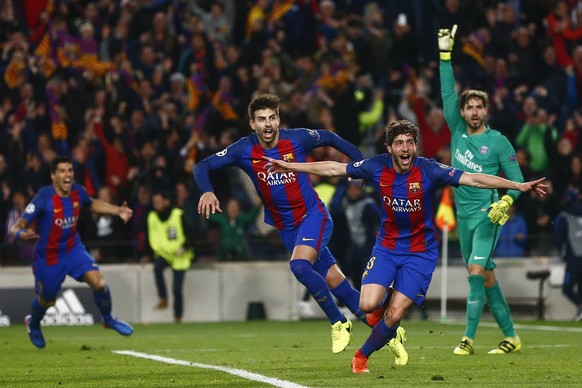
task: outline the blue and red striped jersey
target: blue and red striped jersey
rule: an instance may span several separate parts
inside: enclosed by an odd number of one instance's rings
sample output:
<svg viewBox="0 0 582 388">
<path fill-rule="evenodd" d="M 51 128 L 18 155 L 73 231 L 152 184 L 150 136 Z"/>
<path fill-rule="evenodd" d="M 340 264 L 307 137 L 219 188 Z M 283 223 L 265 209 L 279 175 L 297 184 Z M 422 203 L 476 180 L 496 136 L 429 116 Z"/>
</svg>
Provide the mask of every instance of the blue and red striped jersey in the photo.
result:
<svg viewBox="0 0 582 388">
<path fill-rule="evenodd" d="M 378 239 L 385 248 L 403 253 L 410 252 L 422 252 L 438 248 L 438 236 L 434 218 L 435 198 L 435 192 L 438 187 L 444 185 L 451 185 L 457 187 L 463 171 L 439 163 L 434 160 L 421 157 L 415 157 L 411 169 L 403 174 L 398 173 L 394 168 L 392 157 L 386 153 L 362 161 L 348 164 L 347 172 L 350 177 L 365 179 L 373 182 L 381 196 L 382 208 L 382 216 Z"/>
<path fill-rule="evenodd" d="M 208 157 L 197 164 L 193 174 L 201 193 L 213 191 L 209 176 L 210 171 L 229 166 L 238 166 L 250 177 L 265 206 L 265 222 L 281 230 L 290 230 L 295 228 L 299 225 L 307 211 L 319 203 L 319 198 L 312 185 L 308 174 L 291 172 L 287 173 L 268 173 L 265 168 L 266 160 L 261 158 L 265 156 L 290 162 L 305 162 L 310 151 L 315 148 L 325 146 L 332 146 L 354 160 L 364 159 L 359 149 L 334 133 L 326 130 L 294 129 L 280 129 L 280 136 L 277 146 L 269 150 L 263 149 L 259 143 L 258 137 L 254 133 L 239 140 L 225 149 Z"/>
<path fill-rule="evenodd" d="M 42 187 L 27 206 L 22 216 L 29 224 L 36 220 L 39 237 L 36 246 L 36 252 L 37 260 L 45 260 L 46 265 L 54 265 L 58 263 L 61 256 L 70 251 L 72 247 L 78 244 L 82 244 L 76 228 L 77 221 L 82 207 L 90 206 L 93 200 L 87 193 L 83 186 L 73 182 L 69 196 L 65 197 L 58 195 L 52 185 Z"/>
</svg>

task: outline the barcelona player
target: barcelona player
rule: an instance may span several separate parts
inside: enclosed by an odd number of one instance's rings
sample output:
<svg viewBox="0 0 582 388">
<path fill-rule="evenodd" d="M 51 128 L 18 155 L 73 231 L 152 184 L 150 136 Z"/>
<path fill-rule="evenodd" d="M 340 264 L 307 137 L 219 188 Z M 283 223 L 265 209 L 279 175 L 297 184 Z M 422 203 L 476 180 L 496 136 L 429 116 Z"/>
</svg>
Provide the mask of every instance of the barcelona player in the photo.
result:
<svg viewBox="0 0 582 388">
<path fill-rule="evenodd" d="M 436 188 L 443 185 L 512 189 L 523 192 L 535 190 L 539 195 L 545 195 L 546 185 L 542 183 L 544 178 L 525 183 L 510 181 L 496 176 L 476 173 L 470 173 L 438 163 L 434 160 L 415 156 L 419 131 L 417 126 L 405 119 L 391 123 L 386 129 L 386 142 L 387 152 L 368 159 L 347 164 L 329 161 L 305 163 L 289 163 L 269 158 L 268 171 L 280 173 L 302 172 L 325 176 L 347 176 L 358 179 L 365 179 L 373 182 L 381 196 L 382 216 L 380 231 L 362 280 L 360 307 L 363 311 L 372 311 L 381 301 L 392 282 L 394 290 L 384 317 L 374 326 L 370 335 L 361 348 L 356 351 L 352 361 L 352 372 L 366 374 L 368 357 L 387 343 L 394 354 L 396 366 L 408 364 L 408 355 L 403 345 L 405 330 L 398 325 L 412 303 L 422 305 L 438 260 L 438 243 L 434 218 L 435 194 Z"/>
<path fill-rule="evenodd" d="M 479 190 L 469 187 L 461 187 L 454 190 L 457 211 L 459 238 L 462 254 L 467 266 L 469 289 L 466 304 L 466 326 L 464 334 L 460 342 L 452 352 L 456 355 L 466 356 L 474 354 L 474 341 L 477 329 L 486 301 L 504 337 L 497 347 L 487 353 L 501 355 L 520 351 L 522 346 L 521 341 L 515 330 L 510 310 L 494 271 L 496 265 L 492 256 L 501 232 L 501 227 L 509 218 L 508 212 L 513 203 L 520 196 L 520 191 L 510 190 L 500 198 L 497 190 Z M 508 139 L 498 131 L 490 128 L 486 123 L 489 106 L 489 98 L 486 92 L 479 90 L 465 90 L 458 96 L 455 86 L 451 57 L 457 25 L 452 30 L 446 29 L 439 30 L 438 41 L 440 52 L 440 76 L 443 105 L 446 120 L 451 131 L 451 165 L 457 168 L 472 172 L 481 172 L 498 176 L 501 172 L 509 179 L 523 183 L 523 177 L 517 161 L 516 152 Z"/>
<path fill-rule="evenodd" d="M 26 208 L 11 230 L 15 237 L 25 240 L 38 240 L 36 244 L 33 271 L 35 279 L 35 289 L 37 296 L 31 305 L 31 314 L 26 316 L 25 323 L 31 342 L 38 348 L 42 349 L 46 345 L 41 329 L 41 322 L 47 309 L 54 305 L 63 282 L 67 274 L 76 280 L 86 282 L 93 291 L 94 300 L 98 307 L 102 317 L 103 326 L 126 336 L 131 335 L 134 329 L 128 324 L 113 317 L 110 291 L 95 261 L 88 253 L 80 239 L 77 229 L 77 222 L 82 207 L 88 207 L 92 212 L 119 216 L 125 223 L 132 217 L 132 211 L 125 203 L 121 206 L 116 206 L 100 200 L 91 198 L 82 186 L 74 182 L 72 161 L 67 156 L 60 156 L 53 159 L 50 164 L 52 184 L 41 188 Z M 36 229 L 29 226 L 36 221 Z"/>
<path fill-rule="evenodd" d="M 359 292 L 353 288 L 339 268 L 334 257 L 327 246 L 333 230 L 332 220 L 324 204 L 314 190 L 307 174 L 285 173 L 268 173 L 265 168 L 266 161 L 264 156 L 291 161 L 305 162 L 311 150 L 317 147 L 332 146 L 354 160 L 362 160 L 362 153 L 353 145 L 332 132 L 325 130 L 293 129 L 279 129 L 279 97 L 271 94 L 264 94 L 254 98 L 248 105 L 249 124 L 254 133 L 239 140 L 225 149 L 201 161 L 194 170 L 194 177 L 202 194 L 198 206 L 198 212 L 208 218 L 217 211 L 222 211 L 210 181 L 209 175 L 211 171 L 228 166 L 238 166 L 250 177 L 265 206 L 265 222 L 277 228 L 284 244 L 291 254 L 290 267 L 295 277 L 306 287 L 330 320 L 332 327 L 332 353 L 340 353 L 349 345 L 353 323 L 337 308 L 332 295 L 342 302 L 356 316 L 366 323 L 366 316 L 359 308 Z"/>
</svg>

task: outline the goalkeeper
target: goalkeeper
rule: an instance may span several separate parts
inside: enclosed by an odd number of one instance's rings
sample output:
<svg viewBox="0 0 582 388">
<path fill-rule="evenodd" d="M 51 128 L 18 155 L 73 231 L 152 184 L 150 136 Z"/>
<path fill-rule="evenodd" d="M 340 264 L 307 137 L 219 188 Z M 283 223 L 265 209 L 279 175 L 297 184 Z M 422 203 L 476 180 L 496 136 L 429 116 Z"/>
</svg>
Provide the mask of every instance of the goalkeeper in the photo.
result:
<svg viewBox="0 0 582 388">
<path fill-rule="evenodd" d="M 460 186 L 454 190 L 456 204 L 461 251 L 468 268 L 469 293 L 467 298 L 466 329 L 460 344 L 453 350 L 456 355 L 470 355 L 474 353 L 474 339 L 486 300 L 494 317 L 505 337 L 497 347 L 488 354 L 503 354 L 516 352 L 521 349 L 521 342 L 515 331 L 509 307 L 495 276 L 494 270 L 496 266 L 492 257 L 502 226 L 508 220 L 508 210 L 519 195 L 520 191 L 510 190 L 500 198 L 496 190 L 486 190 L 465 186 Z M 451 166 L 473 173 L 482 173 L 496 175 L 503 171 L 505 178 L 519 182 L 524 182 L 522 174 L 516 159 L 516 152 L 507 138 L 498 131 L 488 127 L 486 123 L 489 106 L 488 94 L 480 90 L 465 90 L 458 96 L 455 87 L 455 81 L 451 61 L 451 57 L 456 29 L 456 24 L 451 30 L 441 29 L 438 34 L 438 42 L 440 53 L 440 76 L 443 105 L 446 120 L 451 131 Z"/>
</svg>

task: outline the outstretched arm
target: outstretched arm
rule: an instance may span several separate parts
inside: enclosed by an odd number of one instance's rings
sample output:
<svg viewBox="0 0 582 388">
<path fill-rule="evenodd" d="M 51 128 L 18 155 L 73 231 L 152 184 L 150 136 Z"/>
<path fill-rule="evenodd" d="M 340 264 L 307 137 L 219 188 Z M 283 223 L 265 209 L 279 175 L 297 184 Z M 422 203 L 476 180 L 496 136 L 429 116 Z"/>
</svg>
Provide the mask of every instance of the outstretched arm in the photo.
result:
<svg viewBox="0 0 582 388">
<path fill-rule="evenodd" d="M 532 181 L 522 183 L 508 180 L 500 177 L 486 174 L 464 172 L 461 176 L 459 183 L 460 185 L 469 186 L 480 188 L 517 190 L 523 192 L 535 191 L 542 198 L 546 193 L 546 189 L 548 189 L 548 185 L 542 182 L 545 181 L 545 177 Z"/>
<path fill-rule="evenodd" d="M 300 172 L 322 176 L 347 176 L 347 164 L 333 161 L 312 162 L 302 163 L 291 163 L 263 156 L 268 162 L 265 166 L 269 172 Z"/>
<path fill-rule="evenodd" d="M 126 201 L 120 206 L 113 205 L 104 201 L 97 199 L 93 199 L 90 209 L 92 212 L 102 214 L 107 214 L 115 216 L 119 216 L 126 224 L 132 216 L 133 211 L 128 207 Z"/>
</svg>

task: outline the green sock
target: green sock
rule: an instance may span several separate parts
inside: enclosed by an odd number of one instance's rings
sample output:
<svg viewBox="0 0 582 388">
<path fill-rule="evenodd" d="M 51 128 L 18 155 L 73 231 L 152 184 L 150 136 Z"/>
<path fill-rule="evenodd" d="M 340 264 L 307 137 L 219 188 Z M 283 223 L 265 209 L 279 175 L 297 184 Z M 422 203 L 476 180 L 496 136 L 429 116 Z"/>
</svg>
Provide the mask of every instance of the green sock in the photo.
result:
<svg viewBox="0 0 582 388">
<path fill-rule="evenodd" d="M 485 290 L 489 304 L 489 308 L 498 325 L 506 337 L 512 337 L 516 336 L 510 311 L 508 304 L 497 282 L 494 286 Z"/>
<path fill-rule="evenodd" d="M 485 279 L 483 275 L 469 275 L 468 278 L 470 288 L 467 300 L 467 308 L 466 315 L 467 325 L 464 336 L 474 339 L 476 334 L 477 327 L 479 323 L 485 302 L 485 287 L 484 285 Z"/>
</svg>

